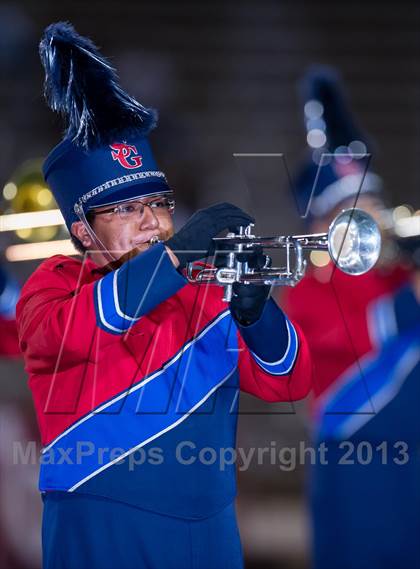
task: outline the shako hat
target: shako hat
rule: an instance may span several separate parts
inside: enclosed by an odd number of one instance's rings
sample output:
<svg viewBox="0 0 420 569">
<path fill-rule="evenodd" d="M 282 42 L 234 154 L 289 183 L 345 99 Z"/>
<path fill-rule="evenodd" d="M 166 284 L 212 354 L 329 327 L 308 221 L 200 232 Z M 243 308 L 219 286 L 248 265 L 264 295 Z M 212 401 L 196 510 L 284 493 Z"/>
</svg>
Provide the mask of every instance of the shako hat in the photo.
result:
<svg viewBox="0 0 420 569">
<path fill-rule="evenodd" d="M 307 135 L 308 151 L 294 181 L 294 185 L 301 214 L 306 214 L 306 221 L 327 215 L 344 200 L 356 197 L 360 193 L 379 193 L 382 189 L 382 179 L 368 169 L 370 156 L 368 148 L 370 144 L 367 136 L 357 125 L 352 115 L 339 75 L 333 67 L 317 65 L 310 68 L 299 83 L 304 112 L 305 127 Z"/>
<path fill-rule="evenodd" d="M 45 97 L 51 109 L 61 114 L 65 120 L 66 128 L 63 140 L 50 152 L 43 166 L 44 177 L 49 185 L 59 206 L 69 230 L 73 222 L 78 220 L 77 210 L 82 207 L 84 214 L 93 207 L 116 203 L 130 199 L 170 191 L 164 173 L 158 169 L 147 137 L 157 123 L 157 111 L 143 106 L 121 88 L 115 71 L 90 39 L 80 36 L 69 23 L 59 22 L 48 26 L 40 43 L 40 55 L 45 71 Z"/>
</svg>

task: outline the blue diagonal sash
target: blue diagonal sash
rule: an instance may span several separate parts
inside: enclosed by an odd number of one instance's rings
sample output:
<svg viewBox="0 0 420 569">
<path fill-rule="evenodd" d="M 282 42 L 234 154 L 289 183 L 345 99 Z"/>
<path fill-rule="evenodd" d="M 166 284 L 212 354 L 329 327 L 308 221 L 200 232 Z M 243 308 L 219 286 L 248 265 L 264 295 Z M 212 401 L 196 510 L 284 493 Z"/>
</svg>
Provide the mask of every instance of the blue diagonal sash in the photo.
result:
<svg viewBox="0 0 420 569">
<path fill-rule="evenodd" d="M 101 406 L 78 422 L 53 441 L 43 452 L 40 477 L 40 491 L 57 489 L 72 491 L 97 474 L 136 450 L 178 425 L 203 404 L 229 377 L 237 368 L 237 329 L 232 324 L 230 312 L 226 310 L 205 328 L 164 366 L 109 402 Z M 101 464 L 97 453 L 104 449 L 121 449 L 120 457 Z M 81 444 L 84 449 L 93 448 L 94 452 L 79 457 L 75 451 Z M 162 413 L 162 401 L 168 402 Z"/>
</svg>

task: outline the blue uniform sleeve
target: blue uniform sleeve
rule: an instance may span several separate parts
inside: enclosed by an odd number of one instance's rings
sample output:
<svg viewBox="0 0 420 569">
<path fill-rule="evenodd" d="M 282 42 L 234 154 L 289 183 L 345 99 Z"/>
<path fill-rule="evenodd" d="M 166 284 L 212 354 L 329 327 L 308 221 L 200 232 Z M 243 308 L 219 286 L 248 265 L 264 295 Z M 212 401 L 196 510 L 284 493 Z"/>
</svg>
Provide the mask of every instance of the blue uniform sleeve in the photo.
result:
<svg viewBox="0 0 420 569">
<path fill-rule="evenodd" d="M 157 244 L 145 252 L 130 260 L 117 270 L 109 274 L 96 283 L 95 302 L 98 322 L 101 327 L 112 333 L 121 333 L 127 330 L 143 316 L 148 313 L 187 284 L 187 280 L 176 270 L 163 244 Z"/>
<path fill-rule="evenodd" d="M 397 328 L 401 333 L 415 327 L 420 323 L 420 305 L 415 296 L 413 288 L 407 284 L 400 289 L 397 293 L 394 300 L 394 305 Z"/>
<path fill-rule="evenodd" d="M 397 292 L 392 295 L 383 295 L 371 303 L 368 307 L 368 318 L 369 334 L 374 345 L 378 346 L 382 345 L 390 339 L 409 330 L 415 326 L 420 322 L 420 306 L 415 296 L 411 284 L 404 284 Z"/>
<path fill-rule="evenodd" d="M 268 373 L 275 375 L 282 375 L 289 372 L 292 367 L 297 355 L 298 347 L 298 339 L 294 327 L 272 298 L 270 298 L 266 303 L 261 317 L 254 324 L 247 326 L 242 326 L 238 323 L 238 327 L 242 337 L 257 363 Z"/>
</svg>

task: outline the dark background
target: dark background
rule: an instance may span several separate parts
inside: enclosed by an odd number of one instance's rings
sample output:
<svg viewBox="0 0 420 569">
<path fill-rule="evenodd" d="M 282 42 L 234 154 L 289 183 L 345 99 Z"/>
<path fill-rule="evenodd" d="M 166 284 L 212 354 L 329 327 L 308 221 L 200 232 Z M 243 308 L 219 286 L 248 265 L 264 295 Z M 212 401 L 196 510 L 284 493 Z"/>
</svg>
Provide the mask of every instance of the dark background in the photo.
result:
<svg viewBox="0 0 420 569">
<path fill-rule="evenodd" d="M 211 1 L 56 1 L 0 2 L 0 189 L 25 159 L 44 157 L 60 139 L 62 124 L 45 106 L 42 96 L 43 75 L 36 48 L 44 27 L 57 20 L 70 20 L 81 34 L 90 36 L 117 67 L 123 87 L 145 104 L 160 109 L 160 123 L 152 138 L 158 161 L 176 192 L 179 204 L 178 224 L 193 209 L 226 199 L 253 210 L 261 233 L 274 230 L 280 234 L 299 226 L 281 160 L 255 158 L 237 159 L 234 153 L 282 153 L 293 173 L 306 149 L 303 115 L 296 88 L 298 79 L 309 65 L 316 63 L 334 64 L 343 76 L 354 112 L 374 142 L 372 166 L 384 178 L 387 197 L 392 206 L 405 202 L 419 208 L 420 159 L 420 4 L 413 1 L 326 2 L 318 0 L 231 2 Z M 309 542 L 303 498 L 303 467 L 284 473 L 278 466 L 256 465 L 240 476 L 239 515 L 247 558 L 264 567 L 302 567 L 307 563 Z M 38 499 L 34 491 L 28 499 L 20 484 L 7 483 L 7 452 L 0 469 L 0 496 L 4 498 L 0 526 L 8 545 L 3 549 L 4 567 L 37 567 L 37 539 Z M 240 420 L 239 443 L 245 446 L 268 446 L 272 440 L 279 446 L 294 446 L 308 438 L 304 405 L 297 405 L 298 412 L 280 405 L 267 407 L 246 396 L 242 403 L 245 414 Z M 20 362 L 1 363 L 1 404 L 0 433 L 4 445 L 18 437 L 35 437 L 29 392 Z M 35 268 L 37 263 L 16 263 L 9 269 L 23 282 Z M 26 408 L 25 430 L 14 429 L 10 413 L 17 413 Z M 28 469 L 27 486 L 32 489 L 36 483 L 36 471 Z M 11 235 L 1 234 L 1 247 L 12 241 Z"/>
</svg>

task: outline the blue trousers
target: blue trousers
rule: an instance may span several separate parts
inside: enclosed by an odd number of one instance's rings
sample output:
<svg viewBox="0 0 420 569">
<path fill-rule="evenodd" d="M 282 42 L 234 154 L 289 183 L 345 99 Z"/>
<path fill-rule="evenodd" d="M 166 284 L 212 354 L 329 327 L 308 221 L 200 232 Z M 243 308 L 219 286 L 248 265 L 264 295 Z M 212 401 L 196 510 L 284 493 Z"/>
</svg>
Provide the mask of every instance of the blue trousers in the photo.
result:
<svg viewBox="0 0 420 569">
<path fill-rule="evenodd" d="M 189 520 L 165 516 L 142 510 L 126 504 L 94 496 L 61 492 L 50 492 L 43 495 L 44 506 L 42 536 L 44 569 L 243 569 L 242 551 L 233 503 L 212 517 L 201 520 Z"/>
<path fill-rule="evenodd" d="M 338 449 L 338 443 L 328 443 L 328 465 L 317 465 L 312 467 L 310 492 L 313 529 L 313 569 L 420 569 L 420 453 L 415 444 L 411 445 L 410 461 L 403 465 L 396 465 L 391 458 L 386 465 L 382 464 L 381 457 L 376 454 L 370 464 L 356 464 L 346 465 L 338 463 L 343 456 L 343 451 Z"/>
</svg>

